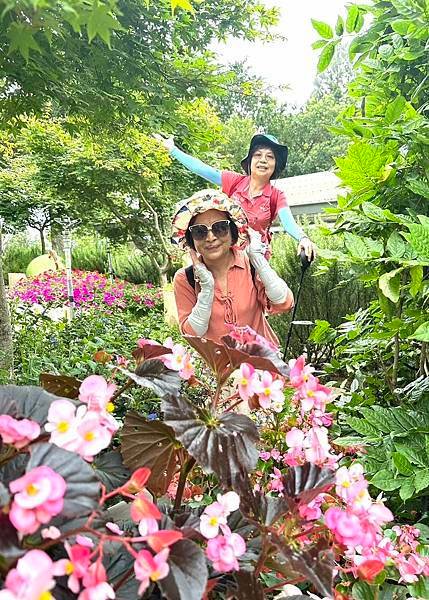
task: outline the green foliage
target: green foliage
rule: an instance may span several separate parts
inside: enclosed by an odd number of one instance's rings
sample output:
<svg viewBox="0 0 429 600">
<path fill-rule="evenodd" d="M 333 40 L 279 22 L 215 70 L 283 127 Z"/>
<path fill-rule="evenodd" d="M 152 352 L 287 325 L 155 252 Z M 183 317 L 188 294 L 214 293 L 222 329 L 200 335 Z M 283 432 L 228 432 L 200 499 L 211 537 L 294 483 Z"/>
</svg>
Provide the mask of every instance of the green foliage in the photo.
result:
<svg viewBox="0 0 429 600">
<path fill-rule="evenodd" d="M 6 245 L 2 259 L 5 282 L 7 282 L 7 273 L 25 273 L 27 266 L 33 259 L 41 254 L 41 249 L 39 244 L 32 242 L 30 242 L 24 234 L 20 234 L 13 237 Z"/>
</svg>

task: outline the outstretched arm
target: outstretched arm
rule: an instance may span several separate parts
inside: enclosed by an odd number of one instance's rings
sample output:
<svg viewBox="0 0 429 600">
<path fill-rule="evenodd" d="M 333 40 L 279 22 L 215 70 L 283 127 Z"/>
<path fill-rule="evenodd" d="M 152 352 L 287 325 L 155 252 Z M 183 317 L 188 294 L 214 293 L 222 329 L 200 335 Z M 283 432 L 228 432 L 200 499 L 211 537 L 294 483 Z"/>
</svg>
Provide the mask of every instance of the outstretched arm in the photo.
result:
<svg viewBox="0 0 429 600">
<path fill-rule="evenodd" d="M 167 138 L 163 138 L 159 135 L 155 135 L 156 139 L 162 143 L 172 157 L 178 160 L 182 165 L 193 173 L 205 179 L 211 183 L 217 185 L 221 186 L 221 171 L 210 166 L 184 152 L 175 146 L 173 137 Z"/>
<path fill-rule="evenodd" d="M 278 214 L 285 232 L 286 232 L 298 242 L 298 247 L 297 254 L 300 255 L 301 251 L 304 250 L 307 257 L 310 262 L 314 260 L 316 256 L 316 247 L 315 245 L 296 222 L 289 206 L 279 208 Z"/>
</svg>

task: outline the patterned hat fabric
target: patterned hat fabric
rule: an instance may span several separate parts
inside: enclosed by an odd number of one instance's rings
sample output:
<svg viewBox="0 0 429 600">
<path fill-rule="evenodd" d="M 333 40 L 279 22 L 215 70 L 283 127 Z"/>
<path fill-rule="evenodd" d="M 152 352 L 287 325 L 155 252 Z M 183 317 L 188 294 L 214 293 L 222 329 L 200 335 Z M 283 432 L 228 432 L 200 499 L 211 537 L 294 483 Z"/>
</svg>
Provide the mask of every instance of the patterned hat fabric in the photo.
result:
<svg viewBox="0 0 429 600">
<path fill-rule="evenodd" d="M 242 207 L 235 201 L 219 190 L 211 189 L 205 189 L 195 193 L 189 198 L 177 204 L 172 222 L 172 235 L 171 240 L 173 244 L 179 245 L 182 249 L 186 249 L 186 241 L 185 234 L 191 220 L 195 216 L 209 210 L 214 209 L 228 213 L 237 226 L 238 232 L 238 240 L 236 245 L 242 248 L 247 244 L 248 240 L 247 234 L 248 226 L 248 222 L 247 217 Z"/>
</svg>

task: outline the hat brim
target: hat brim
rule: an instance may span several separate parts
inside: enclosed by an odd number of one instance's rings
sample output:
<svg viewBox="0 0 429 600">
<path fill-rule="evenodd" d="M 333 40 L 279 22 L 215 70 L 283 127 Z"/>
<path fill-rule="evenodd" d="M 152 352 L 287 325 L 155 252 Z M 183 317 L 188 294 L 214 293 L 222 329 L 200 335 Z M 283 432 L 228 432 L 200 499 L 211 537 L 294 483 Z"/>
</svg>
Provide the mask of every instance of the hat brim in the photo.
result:
<svg viewBox="0 0 429 600">
<path fill-rule="evenodd" d="M 249 157 L 256 146 L 264 145 L 273 149 L 276 156 L 276 173 L 279 174 L 284 171 L 287 163 L 288 153 L 288 147 L 284 145 L 275 142 L 263 134 L 257 134 L 252 137 L 247 156 L 241 161 L 241 165 L 246 174 L 250 176 L 250 170 Z"/>
<path fill-rule="evenodd" d="M 172 233 L 171 240 L 173 244 L 178 245 L 184 250 L 187 245 L 185 235 L 192 218 L 197 215 L 213 209 L 228 213 L 237 227 L 238 233 L 238 239 L 236 245 L 241 248 L 244 248 L 248 241 L 248 222 L 247 217 L 242 207 L 235 201 L 219 190 L 209 189 L 199 191 L 177 205 L 174 216 L 172 220 Z"/>
</svg>

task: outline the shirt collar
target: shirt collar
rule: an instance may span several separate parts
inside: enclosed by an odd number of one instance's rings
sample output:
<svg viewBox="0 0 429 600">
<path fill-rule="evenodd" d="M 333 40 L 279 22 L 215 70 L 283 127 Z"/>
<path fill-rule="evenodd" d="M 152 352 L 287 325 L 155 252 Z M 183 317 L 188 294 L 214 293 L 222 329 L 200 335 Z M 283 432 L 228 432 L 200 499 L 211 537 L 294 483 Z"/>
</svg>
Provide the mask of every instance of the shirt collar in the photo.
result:
<svg viewBox="0 0 429 600">
<path fill-rule="evenodd" d="M 270 182 L 270 181 L 266 184 L 258 196 L 252 197 L 251 199 L 249 194 L 250 188 L 250 175 L 249 177 L 248 175 L 247 180 L 245 187 L 243 191 L 245 194 L 247 199 L 251 201 L 255 200 L 261 196 L 270 197 L 272 192 L 272 186 Z"/>
</svg>

